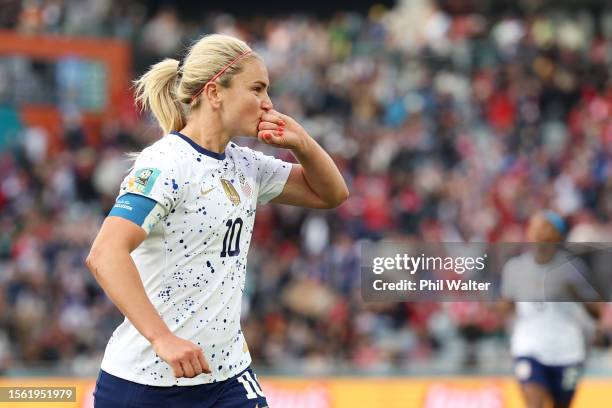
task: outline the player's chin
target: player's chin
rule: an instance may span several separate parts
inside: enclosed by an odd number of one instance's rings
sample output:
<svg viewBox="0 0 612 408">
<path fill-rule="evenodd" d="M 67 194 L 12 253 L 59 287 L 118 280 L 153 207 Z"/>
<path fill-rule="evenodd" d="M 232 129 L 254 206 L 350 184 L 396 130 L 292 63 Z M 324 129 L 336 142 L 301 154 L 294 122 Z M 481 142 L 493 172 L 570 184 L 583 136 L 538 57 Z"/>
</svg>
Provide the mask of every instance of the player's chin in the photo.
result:
<svg viewBox="0 0 612 408">
<path fill-rule="evenodd" d="M 256 126 L 254 129 L 248 129 L 248 130 L 244 132 L 244 135 L 248 137 L 257 137 L 258 133 L 258 130 Z"/>
<path fill-rule="evenodd" d="M 250 137 L 257 137 L 258 130 L 257 125 L 255 126 L 246 126 L 238 127 L 236 130 L 235 136 Z"/>
<path fill-rule="evenodd" d="M 257 137 L 259 130 L 259 121 L 260 123 L 259 119 L 255 124 L 254 126 L 249 126 L 248 130 L 247 128 L 245 134 L 245 135 L 251 137 Z"/>
</svg>

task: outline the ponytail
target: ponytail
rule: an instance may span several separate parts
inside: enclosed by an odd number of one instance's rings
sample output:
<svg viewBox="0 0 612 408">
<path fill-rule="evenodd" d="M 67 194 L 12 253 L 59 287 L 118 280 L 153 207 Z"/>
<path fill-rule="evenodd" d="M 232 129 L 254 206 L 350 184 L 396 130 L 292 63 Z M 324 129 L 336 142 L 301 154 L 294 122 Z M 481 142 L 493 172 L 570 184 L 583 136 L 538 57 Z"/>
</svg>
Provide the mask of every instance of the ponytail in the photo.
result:
<svg viewBox="0 0 612 408">
<path fill-rule="evenodd" d="M 176 94 L 178 67 L 179 61 L 168 58 L 154 65 L 142 76 L 138 80 L 134 81 L 136 93 L 136 102 L 140 104 L 141 110 L 150 109 L 155 117 L 160 126 L 166 134 L 173 130 L 180 130 L 185 127 L 186 123 L 185 114 Z"/>
</svg>

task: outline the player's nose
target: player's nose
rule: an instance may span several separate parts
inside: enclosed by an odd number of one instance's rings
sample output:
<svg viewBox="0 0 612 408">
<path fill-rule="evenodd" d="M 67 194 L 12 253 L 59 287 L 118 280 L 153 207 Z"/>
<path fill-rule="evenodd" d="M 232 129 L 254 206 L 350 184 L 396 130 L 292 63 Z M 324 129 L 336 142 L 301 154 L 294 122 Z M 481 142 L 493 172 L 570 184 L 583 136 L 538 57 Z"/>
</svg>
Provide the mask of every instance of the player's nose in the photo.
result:
<svg viewBox="0 0 612 408">
<path fill-rule="evenodd" d="M 273 105 L 269 97 L 262 101 L 262 102 L 261 106 L 264 111 L 268 112 L 269 110 L 273 109 Z"/>
</svg>

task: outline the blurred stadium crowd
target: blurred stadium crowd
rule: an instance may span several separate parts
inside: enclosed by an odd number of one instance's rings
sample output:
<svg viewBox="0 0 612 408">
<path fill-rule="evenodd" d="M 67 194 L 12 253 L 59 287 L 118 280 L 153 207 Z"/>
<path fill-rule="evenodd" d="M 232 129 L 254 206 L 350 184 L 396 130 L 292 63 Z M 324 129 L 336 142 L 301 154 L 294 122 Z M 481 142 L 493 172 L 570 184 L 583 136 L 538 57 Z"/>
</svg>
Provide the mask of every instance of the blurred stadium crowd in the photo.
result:
<svg viewBox="0 0 612 408">
<path fill-rule="evenodd" d="M 136 74 L 164 56 L 178 56 L 189 41 L 207 31 L 235 34 L 250 42 L 268 64 L 274 108 L 297 118 L 336 160 L 349 184 L 351 196 L 347 203 L 333 212 L 274 206 L 260 206 L 250 255 L 243 324 L 256 365 L 291 372 L 330 372 L 341 369 L 374 372 L 405 370 L 443 357 L 461 367 L 487 365 L 483 353 L 503 354 L 505 324 L 483 304 L 469 303 L 363 304 L 360 291 L 359 243 L 363 240 L 391 239 L 436 242 L 522 242 L 526 218 L 540 208 L 553 207 L 571 221 L 571 240 L 612 242 L 612 8 L 596 14 L 585 10 L 543 9 L 527 13 L 449 15 L 427 0 L 401 3 L 389 10 L 374 6 L 367 15 L 340 13 L 326 20 L 300 15 L 239 20 L 227 15 L 210 16 L 199 21 L 181 21 L 176 10 L 164 7 L 151 16 L 140 2 L 55 0 L 18 2 L 14 19 L 1 23 L 21 32 L 116 37 L 132 43 Z M 88 272 L 83 261 L 100 223 L 114 202 L 118 186 L 128 168 L 125 152 L 139 150 L 160 135 L 150 117 L 105 122 L 101 146 L 91 146 L 74 110 L 67 117 L 62 151 L 49 153 L 43 129 L 23 127 L 14 143 L 5 143 L 0 154 L 0 372 L 20 365 L 68 362 L 78 368 L 97 364 L 112 330 L 122 319 Z M 248 140 L 238 141 L 290 161 L 289 152 L 271 151 Z M 612 316 L 607 311 L 602 329 L 612 331 Z M 0 89 L 16 85 L 0 81 Z"/>
</svg>

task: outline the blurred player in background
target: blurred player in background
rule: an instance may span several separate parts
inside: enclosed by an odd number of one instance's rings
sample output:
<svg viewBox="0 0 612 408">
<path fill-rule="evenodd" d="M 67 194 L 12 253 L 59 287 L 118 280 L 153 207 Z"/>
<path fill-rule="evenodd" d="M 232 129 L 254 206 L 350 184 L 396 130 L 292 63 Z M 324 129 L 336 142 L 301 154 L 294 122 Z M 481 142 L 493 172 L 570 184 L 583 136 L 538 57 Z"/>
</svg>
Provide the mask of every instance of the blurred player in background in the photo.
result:
<svg viewBox="0 0 612 408">
<path fill-rule="evenodd" d="M 108 342 L 95 392 L 95 406 L 99 408 L 136 406 L 159 407 L 263 407 L 268 405 L 250 366 L 251 359 L 240 325 L 241 301 L 245 283 L 247 253 L 251 239 L 257 204 L 271 202 L 315 208 L 334 208 L 348 197 L 348 188 L 333 161 L 295 120 L 274 110 L 268 94 L 269 78 L 263 60 L 242 41 L 226 35 L 208 35 L 192 46 L 183 62 L 168 58 L 155 65 L 136 82 L 138 102 L 152 110 L 166 136 L 139 153 L 132 170 L 123 182 L 115 205 L 101 227 L 87 260 L 88 267 L 110 298 L 126 317 Z M 263 143 L 291 150 L 300 164 L 290 164 L 231 142 L 232 137 L 241 135 L 257 137 Z"/>
<path fill-rule="evenodd" d="M 566 221 L 554 211 L 544 211 L 531 216 L 527 230 L 527 238 L 531 245 L 530 250 L 508 261 L 502 272 L 502 308 L 506 313 L 514 309 L 515 319 L 511 343 L 511 353 L 514 359 L 514 372 L 521 385 L 523 395 L 528 408 L 543 408 L 551 404 L 556 408 L 569 407 L 583 371 L 588 345 L 592 337 L 600 311 L 597 294 L 584 278 L 585 264 L 557 245 L 564 240 L 567 229 Z"/>
</svg>

